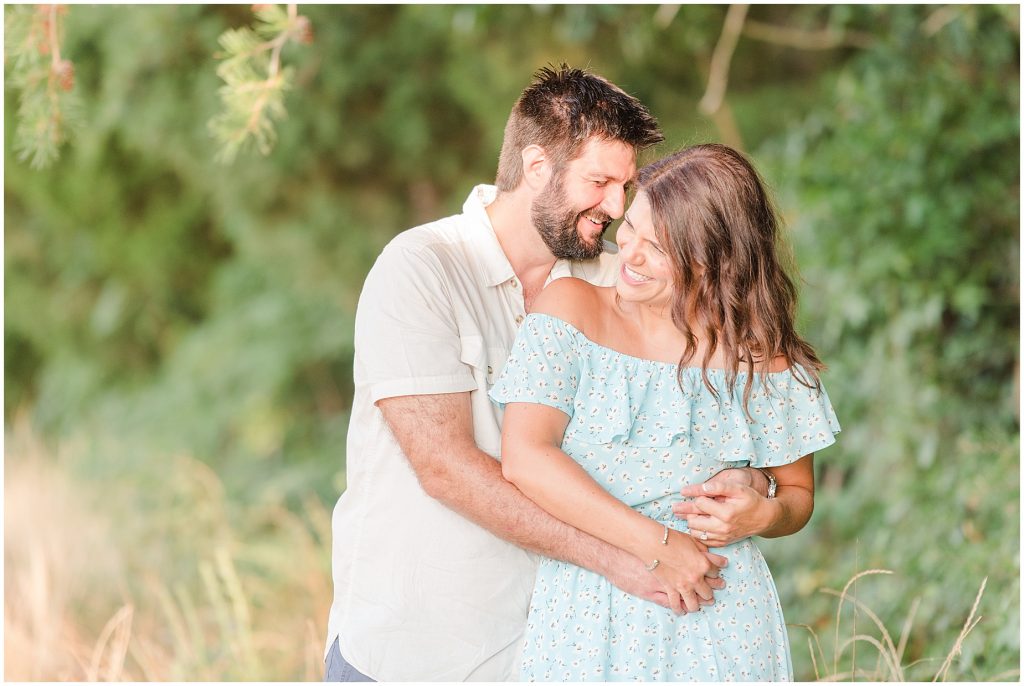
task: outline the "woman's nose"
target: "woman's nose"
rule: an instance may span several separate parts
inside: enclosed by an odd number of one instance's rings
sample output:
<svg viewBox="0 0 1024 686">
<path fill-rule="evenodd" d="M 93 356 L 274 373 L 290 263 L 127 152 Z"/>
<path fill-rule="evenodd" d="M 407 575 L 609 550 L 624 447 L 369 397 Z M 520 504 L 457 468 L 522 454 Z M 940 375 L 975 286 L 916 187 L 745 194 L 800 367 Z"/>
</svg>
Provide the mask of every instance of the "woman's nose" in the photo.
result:
<svg viewBox="0 0 1024 686">
<path fill-rule="evenodd" d="M 637 241 L 630 237 L 622 235 L 625 232 L 619 231 L 616 236 L 616 241 L 619 247 L 620 258 L 634 264 L 638 263 L 642 260 L 642 256 L 637 248 Z"/>
</svg>

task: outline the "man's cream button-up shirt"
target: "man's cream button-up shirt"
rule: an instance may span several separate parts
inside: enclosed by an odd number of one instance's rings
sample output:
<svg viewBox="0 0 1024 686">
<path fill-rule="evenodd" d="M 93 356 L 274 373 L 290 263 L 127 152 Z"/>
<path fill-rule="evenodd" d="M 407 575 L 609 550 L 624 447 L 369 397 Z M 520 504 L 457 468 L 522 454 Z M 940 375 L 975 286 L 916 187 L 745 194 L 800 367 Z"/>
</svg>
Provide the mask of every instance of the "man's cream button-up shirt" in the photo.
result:
<svg viewBox="0 0 1024 686">
<path fill-rule="evenodd" d="M 515 680 L 518 676 L 518 658 L 536 571 L 536 557 L 458 515 L 425 493 L 374 403 L 385 397 L 470 392 L 476 445 L 499 459 L 501 411 L 488 400 L 488 391 L 500 373 L 525 311 L 522 293 L 484 209 L 497 195 L 494 186 L 474 187 L 460 214 L 405 231 L 387 245 L 368 275 L 357 307 L 355 326 L 354 396 L 347 441 L 347 487 L 333 514 L 333 566 L 335 597 L 330 615 L 327 647 L 339 636 L 342 656 L 361 672 L 379 681 L 438 680 Z M 548 280 L 572 275 L 604 286 L 614 283 L 619 261 L 609 252 L 587 262 L 556 261 Z"/>
</svg>

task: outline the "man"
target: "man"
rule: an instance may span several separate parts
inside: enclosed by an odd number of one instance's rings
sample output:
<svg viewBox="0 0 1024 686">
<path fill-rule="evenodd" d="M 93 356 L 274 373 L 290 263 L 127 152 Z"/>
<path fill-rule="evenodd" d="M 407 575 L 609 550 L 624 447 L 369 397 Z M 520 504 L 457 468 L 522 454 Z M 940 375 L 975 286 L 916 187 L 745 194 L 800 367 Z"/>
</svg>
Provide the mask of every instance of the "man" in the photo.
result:
<svg viewBox="0 0 1024 686">
<path fill-rule="evenodd" d="M 358 304 L 355 328 L 355 394 L 347 444 L 347 486 L 333 517 L 335 598 L 329 620 L 327 680 L 514 680 L 536 570 L 536 552 L 595 570 L 627 593 L 665 604 L 658 582 L 639 559 L 560 522 L 541 510 L 502 477 L 499 458 L 501 414 L 486 396 L 502 368 L 517 328 L 546 282 L 570 275 L 602 285 L 614 284 L 618 264 L 601 237 L 611 221 L 622 216 L 638 152 L 663 140 L 656 121 L 639 101 L 601 77 L 564 66 L 541 70 L 518 100 L 507 123 L 495 186 L 474 187 L 460 214 L 400 233 L 384 250 L 368 276 Z"/>
</svg>

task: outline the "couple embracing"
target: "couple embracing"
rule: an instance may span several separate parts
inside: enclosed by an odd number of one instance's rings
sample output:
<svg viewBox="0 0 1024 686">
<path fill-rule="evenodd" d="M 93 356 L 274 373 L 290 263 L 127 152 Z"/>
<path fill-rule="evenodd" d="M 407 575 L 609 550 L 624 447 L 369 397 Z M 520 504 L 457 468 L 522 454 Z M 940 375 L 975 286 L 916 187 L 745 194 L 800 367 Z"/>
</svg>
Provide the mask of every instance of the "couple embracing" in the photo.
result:
<svg viewBox="0 0 1024 686">
<path fill-rule="evenodd" d="M 356 311 L 353 405 L 347 444 L 347 485 L 333 516 L 334 603 L 330 615 L 325 677 L 331 681 L 586 680 L 747 681 L 792 679 L 786 627 L 772 578 L 753 538 L 793 534 L 806 524 L 813 508 L 813 452 L 832 444 L 839 426 L 818 375 L 823 365 L 794 328 L 796 290 L 777 258 L 777 218 L 759 175 L 743 156 L 724 145 L 697 145 L 636 170 L 637 152 L 664 140 L 656 122 L 640 102 L 600 76 L 564 66 L 541 70 L 514 106 L 505 130 L 495 186 L 474 187 L 459 214 L 403 232 L 385 248 L 367 277 Z M 615 247 L 602 239 L 608 225 L 622 216 Z"/>
</svg>

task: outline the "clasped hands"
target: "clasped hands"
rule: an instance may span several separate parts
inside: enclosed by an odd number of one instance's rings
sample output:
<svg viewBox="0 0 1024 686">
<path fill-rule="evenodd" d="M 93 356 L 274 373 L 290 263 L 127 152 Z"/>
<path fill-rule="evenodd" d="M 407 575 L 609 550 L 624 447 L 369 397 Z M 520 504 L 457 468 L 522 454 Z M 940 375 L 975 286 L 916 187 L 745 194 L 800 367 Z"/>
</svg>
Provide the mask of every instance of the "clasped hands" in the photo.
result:
<svg viewBox="0 0 1024 686">
<path fill-rule="evenodd" d="M 675 515 L 689 523 L 690 535 L 673 531 L 667 546 L 651 548 L 652 559 L 659 559 L 659 564 L 652 572 L 661 587 L 654 600 L 678 613 L 695 612 L 703 605 L 713 604 L 713 591 L 726 587 L 719 571 L 728 564 L 727 558 L 708 551 L 757 534 L 767 526 L 764 495 L 754 488 L 756 471 L 744 469 L 725 469 L 704 483 L 683 487 L 681 494 L 692 499 L 679 502 L 672 506 Z"/>
<path fill-rule="evenodd" d="M 713 604 L 713 591 L 724 588 L 726 583 L 720 576 L 720 570 L 728 564 L 727 558 L 709 551 L 706 545 L 686 534 L 669 529 L 667 543 L 650 547 L 651 555 L 657 555 L 658 564 L 651 571 L 661 585 L 669 607 L 676 613 L 695 612 L 703 605 Z"/>
<path fill-rule="evenodd" d="M 703 484 L 690 485 L 681 489 L 681 495 L 692 499 L 673 504 L 672 509 L 676 516 L 687 521 L 691 534 L 710 548 L 722 547 L 764 531 L 769 525 L 770 516 L 765 495 L 754 488 L 754 469 L 726 469 L 716 474 Z"/>
</svg>

